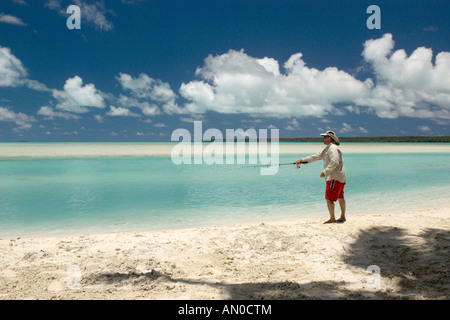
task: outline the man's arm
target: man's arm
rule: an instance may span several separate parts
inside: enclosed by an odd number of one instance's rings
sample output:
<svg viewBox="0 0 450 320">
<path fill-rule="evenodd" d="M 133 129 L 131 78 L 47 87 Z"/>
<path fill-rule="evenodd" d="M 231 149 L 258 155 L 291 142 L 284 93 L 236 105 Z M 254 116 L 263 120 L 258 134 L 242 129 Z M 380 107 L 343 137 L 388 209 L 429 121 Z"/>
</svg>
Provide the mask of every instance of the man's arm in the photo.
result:
<svg viewBox="0 0 450 320">
<path fill-rule="evenodd" d="M 298 164 L 299 164 L 303 162 L 307 162 L 310 163 L 318 161 L 323 159 L 322 152 L 319 152 L 313 155 L 308 156 L 305 158 L 300 159 L 295 163 Z"/>
</svg>

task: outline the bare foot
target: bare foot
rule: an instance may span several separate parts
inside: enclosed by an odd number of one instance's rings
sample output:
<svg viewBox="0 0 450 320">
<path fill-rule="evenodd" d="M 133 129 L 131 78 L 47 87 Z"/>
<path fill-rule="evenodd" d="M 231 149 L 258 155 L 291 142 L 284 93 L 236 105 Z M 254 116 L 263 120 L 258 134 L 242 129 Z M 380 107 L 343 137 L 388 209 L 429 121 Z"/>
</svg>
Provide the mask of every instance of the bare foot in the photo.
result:
<svg viewBox="0 0 450 320">
<path fill-rule="evenodd" d="M 347 220 L 345 218 L 341 218 L 336 221 L 336 222 L 341 223 L 345 222 Z"/>
<path fill-rule="evenodd" d="M 323 223 L 326 224 L 330 223 L 334 223 L 337 221 L 333 219 L 331 219 Z"/>
</svg>

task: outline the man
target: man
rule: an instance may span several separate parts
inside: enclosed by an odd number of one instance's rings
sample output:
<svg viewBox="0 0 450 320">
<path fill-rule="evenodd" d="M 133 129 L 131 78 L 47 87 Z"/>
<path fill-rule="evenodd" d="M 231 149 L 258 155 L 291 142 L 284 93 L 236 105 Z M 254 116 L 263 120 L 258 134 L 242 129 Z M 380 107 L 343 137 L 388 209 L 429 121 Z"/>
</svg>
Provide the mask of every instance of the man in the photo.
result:
<svg viewBox="0 0 450 320">
<path fill-rule="evenodd" d="M 324 169 L 319 176 L 322 178 L 326 177 L 326 186 L 325 197 L 330 216 L 330 219 L 324 223 L 345 222 L 346 220 L 345 215 L 346 203 L 344 197 L 344 188 L 346 181 L 346 177 L 342 154 L 338 146 L 340 144 L 339 139 L 333 131 L 327 131 L 326 133 L 322 133 L 323 141 L 326 146 L 322 151 L 299 160 L 295 163 L 298 165 L 303 162 L 307 162 L 309 163 L 321 160 L 324 160 Z M 337 221 L 335 218 L 335 201 L 338 199 L 341 211 L 341 216 Z"/>
</svg>

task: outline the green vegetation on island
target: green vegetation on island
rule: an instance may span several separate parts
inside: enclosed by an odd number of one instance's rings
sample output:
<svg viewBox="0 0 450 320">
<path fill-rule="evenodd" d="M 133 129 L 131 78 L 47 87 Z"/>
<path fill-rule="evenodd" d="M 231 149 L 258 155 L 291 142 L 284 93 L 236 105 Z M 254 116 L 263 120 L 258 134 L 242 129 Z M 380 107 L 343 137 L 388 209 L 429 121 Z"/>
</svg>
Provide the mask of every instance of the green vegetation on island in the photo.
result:
<svg viewBox="0 0 450 320">
<path fill-rule="evenodd" d="M 344 143 L 346 142 L 369 143 L 450 143 L 450 136 L 384 136 L 380 137 L 339 137 L 340 141 Z M 324 138 L 320 137 L 299 137 L 295 138 L 279 138 L 279 142 L 322 142 Z M 260 139 L 252 140 L 247 137 L 243 140 L 247 142 L 252 141 L 258 141 Z M 214 137 L 210 140 L 203 140 L 203 142 L 210 142 L 215 141 Z M 236 142 L 239 140 L 235 137 L 234 140 Z M 270 137 L 267 141 L 271 141 Z"/>
<path fill-rule="evenodd" d="M 350 142 L 373 143 L 384 143 L 388 142 L 397 143 L 450 143 L 450 136 L 385 136 L 381 137 L 339 137 L 341 142 Z M 322 137 L 312 138 L 280 138 L 279 141 L 282 142 L 320 142 L 323 140 Z"/>
</svg>

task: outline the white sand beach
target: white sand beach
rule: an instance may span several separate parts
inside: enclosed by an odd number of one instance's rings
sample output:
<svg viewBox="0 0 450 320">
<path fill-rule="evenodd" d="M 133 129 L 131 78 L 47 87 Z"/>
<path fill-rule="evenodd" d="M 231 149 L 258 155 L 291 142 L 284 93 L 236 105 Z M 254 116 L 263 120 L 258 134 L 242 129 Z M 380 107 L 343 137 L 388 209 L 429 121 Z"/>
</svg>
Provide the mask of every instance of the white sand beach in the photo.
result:
<svg viewBox="0 0 450 320">
<path fill-rule="evenodd" d="M 21 237 L 0 239 L 0 299 L 271 299 L 450 299 L 449 263 L 450 259 L 450 206 L 436 208 L 431 205 L 429 209 L 415 212 L 364 214 L 347 213 L 348 221 L 342 224 L 322 224 L 328 213 L 324 212 L 324 218 L 306 218 L 298 220 L 204 227 L 194 229 L 104 234 L 93 234 L 27 238 Z M 368 268 L 376 273 L 367 273 Z"/>
<path fill-rule="evenodd" d="M 76 157 L 99 156 L 170 156 L 174 148 L 179 143 L 0 143 L 0 158 L 37 157 Z M 381 143 L 371 143 L 367 144 L 361 143 L 350 143 L 339 146 L 344 154 L 355 153 L 450 153 L 450 145 L 446 144 L 406 144 L 395 143 L 391 144 Z M 323 143 L 278 143 L 278 152 L 281 154 L 290 154 L 305 155 L 318 152 L 324 147 Z M 231 151 L 234 154 L 238 154 L 240 149 L 236 145 L 235 149 Z M 213 143 L 203 143 L 202 151 Z M 195 154 L 196 150 L 192 142 L 191 154 Z M 268 153 L 276 151 L 275 147 L 272 151 L 270 144 L 268 147 Z M 226 143 L 223 143 L 223 153 L 226 154 Z M 246 153 L 254 149 L 250 149 L 248 144 L 246 144 Z M 254 150 L 258 153 L 258 148 Z"/>
</svg>

